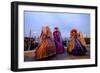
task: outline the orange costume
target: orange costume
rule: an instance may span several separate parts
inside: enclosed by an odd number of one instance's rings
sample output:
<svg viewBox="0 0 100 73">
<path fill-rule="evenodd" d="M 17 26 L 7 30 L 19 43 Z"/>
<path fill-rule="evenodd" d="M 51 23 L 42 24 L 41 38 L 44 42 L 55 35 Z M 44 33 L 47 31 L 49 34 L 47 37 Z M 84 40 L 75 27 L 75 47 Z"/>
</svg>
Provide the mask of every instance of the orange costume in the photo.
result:
<svg viewBox="0 0 100 73">
<path fill-rule="evenodd" d="M 85 55 L 87 51 L 86 46 L 86 44 L 84 38 L 82 34 L 78 34 L 76 29 L 72 29 L 71 32 L 71 36 L 68 44 L 68 48 L 67 49 L 68 53 L 75 55 Z"/>
<path fill-rule="evenodd" d="M 52 56 L 56 54 L 56 49 L 54 41 L 51 35 L 51 32 L 47 30 L 50 30 L 49 27 L 46 27 L 46 30 L 41 33 L 40 40 L 40 44 L 38 48 L 36 50 L 36 55 L 37 59 L 42 59 Z"/>
</svg>

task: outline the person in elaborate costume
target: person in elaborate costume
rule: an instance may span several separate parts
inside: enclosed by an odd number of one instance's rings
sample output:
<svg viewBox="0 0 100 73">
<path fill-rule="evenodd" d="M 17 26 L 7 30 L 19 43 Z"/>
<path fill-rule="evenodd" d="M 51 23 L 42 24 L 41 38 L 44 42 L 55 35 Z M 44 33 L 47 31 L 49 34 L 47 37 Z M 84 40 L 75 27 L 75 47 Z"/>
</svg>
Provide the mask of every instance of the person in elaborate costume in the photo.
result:
<svg viewBox="0 0 100 73">
<path fill-rule="evenodd" d="M 61 54 L 59 53 L 64 53 L 64 49 L 63 42 L 61 36 L 61 34 L 57 26 L 56 28 L 55 26 L 53 34 L 55 43 L 56 45 L 56 53 Z"/>
<path fill-rule="evenodd" d="M 52 34 L 49 27 L 47 26 L 43 28 L 40 36 L 40 44 L 36 50 L 36 58 L 39 59 L 45 59 L 56 54 L 56 49 L 54 41 L 52 37 Z"/>
<path fill-rule="evenodd" d="M 87 47 L 84 36 L 83 36 L 82 32 L 78 32 L 78 38 L 81 42 L 83 46 L 84 45 L 86 47 Z"/>
<path fill-rule="evenodd" d="M 81 36 L 79 32 L 79 35 L 76 29 L 72 29 L 70 33 L 70 39 L 68 43 L 68 45 L 67 52 L 74 55 L 85 55 L 87 51 L 86 48 L 85 40 L 83 40 L 83 36 Z"/>
</svg>

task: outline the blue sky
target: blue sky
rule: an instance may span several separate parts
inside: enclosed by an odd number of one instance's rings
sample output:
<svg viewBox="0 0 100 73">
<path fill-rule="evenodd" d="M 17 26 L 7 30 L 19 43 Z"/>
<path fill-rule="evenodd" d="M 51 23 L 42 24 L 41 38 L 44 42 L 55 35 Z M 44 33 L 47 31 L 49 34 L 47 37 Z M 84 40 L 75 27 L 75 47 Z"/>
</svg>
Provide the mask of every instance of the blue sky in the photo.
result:
<svg viewBox="0 0 100 73">
<path fill-rule="evenodd" d="M 62 35 L 62 37 L 69 37 L 70 35 L 70 31 L 72 28 L 76 28 L 76 29 L 84 34 L 85 34 L 89 36 L 90 34 L 90 16 L 89 14 L 85 14 L 77 13 L 78 14 L 74 13 L 62 13 L 46 12 L 36 12 L 28 11 L 24 11 L 24 36 L 29 36 L 30 29 L 31 29 L 33 34 L 35 32 L 36 34 L 34 35 L 39 36 L 41 32 L 42 26 L 46 26 L 48 25 L 53 33 L 54 29 L 55 28 L 53 27 L 58 26 L 60 31 Z"/>
</svg>

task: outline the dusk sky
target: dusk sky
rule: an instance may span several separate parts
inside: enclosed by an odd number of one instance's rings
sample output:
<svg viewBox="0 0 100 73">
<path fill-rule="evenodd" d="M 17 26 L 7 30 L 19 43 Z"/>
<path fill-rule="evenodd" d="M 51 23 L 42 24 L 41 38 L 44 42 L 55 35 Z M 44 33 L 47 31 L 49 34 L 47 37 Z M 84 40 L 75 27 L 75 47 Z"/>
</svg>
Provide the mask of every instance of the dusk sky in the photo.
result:
<svg viewBox="0 0 100 73">
<path fill-rule="evenodd" d="M 78 14 L 74 13 L 61 13 L 45 12 L 39 12 L 25 11 L 24 14 L 24 36 L 29 36 L 30 29 L 32 30 L 32 34 L 34 37 L 34 32 L 36 36 L 39 36 L 41 32 L 41 30 L 43 26 L 47 26 L 48 25 L 53 33 L 54 29 L 55 26 L 59 27 L 59 29 L 61 33 L 62 37 L 69 37 L 70 35 L 70 31 L 72 28 L 76 28 L 77 30 L 81 32 L 85 35 L 89 36 L 90 34 L 90 16 L 89 14 L 85 14 L 77 13 Z"/>
</svg>

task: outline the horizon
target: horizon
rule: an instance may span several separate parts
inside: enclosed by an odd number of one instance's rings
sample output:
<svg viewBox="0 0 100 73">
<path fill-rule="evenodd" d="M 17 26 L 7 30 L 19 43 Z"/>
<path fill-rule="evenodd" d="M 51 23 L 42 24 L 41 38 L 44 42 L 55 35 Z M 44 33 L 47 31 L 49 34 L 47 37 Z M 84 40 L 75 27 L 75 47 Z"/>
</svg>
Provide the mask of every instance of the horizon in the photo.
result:
<svg viewBox="0 0 100 73">
<path fill-rule="evenodd" d="M 32 37 L 33 35 L 38 36 L 40 36 L 41 30 L 43 26 L 47 26 L 48 25 L 50 27 L 52 34 L 54 30 L 54 26 L 55 27 L 57 26 L 59 29 L 61 33 L 62 37 L 69 37 L 70 35 L 70 31 L 72 28 L 76 28 L 79 32 L 82 32 L 84 36 L 90 36 L 90 16 L 89 14 L 85 14 L 77 13 L 78 14 L 74 13 L 62 13 L 46 12 L 36 12 L 28 11 L 24 11 L 24 26 L 25 24 L 24 29 L 24 37 L 25 37 L 29 36 L 30 32 L 30 29 L 32 33 Z"/>
</svg>

